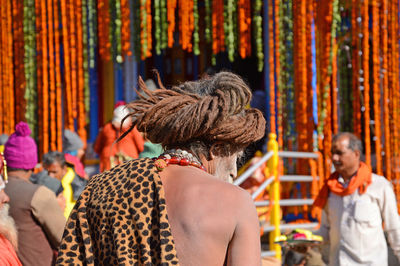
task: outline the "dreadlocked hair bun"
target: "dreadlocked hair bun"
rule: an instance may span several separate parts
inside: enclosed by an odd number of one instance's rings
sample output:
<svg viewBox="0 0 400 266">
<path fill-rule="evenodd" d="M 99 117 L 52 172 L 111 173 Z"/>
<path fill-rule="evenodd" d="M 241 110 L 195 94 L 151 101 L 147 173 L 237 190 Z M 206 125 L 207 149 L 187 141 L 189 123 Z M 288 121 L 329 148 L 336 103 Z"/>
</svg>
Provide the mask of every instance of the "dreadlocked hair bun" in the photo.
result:
<svg viewBox="0 0 400 266">
<path fill-rule="evenodd" d="M 143 80 L 139 77 L 139 86 L 142 92 L 138 92 L 139 99 L 126 105 L 133 111 L 129 114 L 132 118 L 133 122 L 131 129 L 136 126 L 139 131 L 144 133 L 149 140 L 154 143 L 160 143 L 165 147 L 179 146 L 198 141 L 209 144 L 221 142 L 235 146 L 243 147 L 263 137 L 265 130 L 265 119 L 259 110 L 251 108 L 246 108 L 249 104 L 251 97 L 251 90 L 239 76 L 229 72 L 219 72 L 213 76 L 195 81 L 182 83 L 167 90 L 161 83 L 158 76 L 159 89 L 152 91 L 148 90 Z"/>
</svg>

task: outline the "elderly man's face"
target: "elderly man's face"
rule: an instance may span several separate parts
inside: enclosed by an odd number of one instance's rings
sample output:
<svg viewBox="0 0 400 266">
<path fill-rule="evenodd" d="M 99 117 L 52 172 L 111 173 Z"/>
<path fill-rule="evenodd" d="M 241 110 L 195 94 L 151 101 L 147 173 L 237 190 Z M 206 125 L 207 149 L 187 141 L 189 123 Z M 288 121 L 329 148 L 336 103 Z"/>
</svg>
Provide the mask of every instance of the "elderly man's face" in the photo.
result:
<svg viewBox="0 0 400 266">
<path fill-rule="evenodd" d="M 0 184 L 0 186 L 3 186 L 0 190 L 0 234 L 4 235 L 11 243 L 16 249 L 17 245 L 17 231 L 14 220 L 13 219 L 9 214 L 9 207 L 10 207 L 8 203 L 10 199 L 4 190 L 4 185 Z M 1 179 L 1 175 L 0 177 L 0 182 L 4 182 Z"/>
<path fill-rule="evenodd" d="M 9 202 L 9 198 L 7 194 L 5 193 L 4 189 L 1 189 L 0 192 L 0 209 L 2 209 L 4 205 L 5 204 Z"/>
<path fill-rule="evenodd" d="M 9 202 L 9 198 L 7 194 L 6 194 L 4 190 L 5 188 L 5 181 L 4 181 L 2 176 L 0 173 L 0 209 L 2 209 L 4 205 L 5 204 Z"/>
<path fill-rule="evenodd" d="M 217 177 L 219 177 L 218 178 L 227 182 L 232 183 L 234 178 L 236 178 L 237 174 L 237 166 L 236 162 L 237 162 L 238 155 L 236 152 L 235 154 L 228 156 L 220 157 L 216 157 L 215 160 L 215 173 L 212 174 Z"/>
<path fill-rule="evenodd" d="M 342 137 L 332 144 L 332 161 L 337 172 L 343 175 L 343 174 L 358 168 L 360 161 L 360 151 L 354 151 L 349 148 L 349 139 L 346 137 Z"/>
</svg>

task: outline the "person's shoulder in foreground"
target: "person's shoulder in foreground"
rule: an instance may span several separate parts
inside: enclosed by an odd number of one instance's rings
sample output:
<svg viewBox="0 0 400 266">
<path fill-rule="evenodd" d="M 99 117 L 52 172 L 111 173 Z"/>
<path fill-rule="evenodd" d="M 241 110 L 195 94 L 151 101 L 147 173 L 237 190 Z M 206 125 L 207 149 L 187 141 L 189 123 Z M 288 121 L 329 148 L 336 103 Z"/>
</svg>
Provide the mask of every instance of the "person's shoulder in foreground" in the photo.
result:
<svg viewBox="0 0 400 266">
<path fill-rule="evenodd" d="M 265 121 L 260 111 L 247 107 L 251 97 L 251 91 L 244 81 L 237 75 L 227 72 L 220 72 L 214 76 L 166 89 L 159 83 L 161 89 L 150 92 L 140 78 L 139 83 L 146 96 L 141 95 L 140 99 L 127 105 L 132 111 L 131 115 L 133 122 L 130 130 L 135 127 L 154 143 L 161 143 L 165 152 L 155 160 L 146 159 L 134 160 L 114 168 L 91 180 L 86 188 L 72 213 L 68 222 L 59 254 L 58 263 L 77 261 L 67 255 L 79 239 L 74 237 L 72 242 L 69 236 L 83 234 L 80 245 L 85 246 L 85 250 L 92 250 L 93 254 L 84 254 L 74 251 L 74 257 L 97 263 L 110 263 L 124 261 L 143 264 L 148 262 L 160 264 L 205 265 L 261 265 L 259 227 L 256 211 L 250 196 L 245 191 L 226 182 L 235 177 L 237 173 L 236 164 L 237 157 L 244 148 L 264 135 Z M 112 237 L 117 245 L 109 246 L 106 240 Z M 87 226 L 91 228 L 91 232 L 86 231 Z M 106 254 L 120 254 L 113 257 Z"/>
</svg>

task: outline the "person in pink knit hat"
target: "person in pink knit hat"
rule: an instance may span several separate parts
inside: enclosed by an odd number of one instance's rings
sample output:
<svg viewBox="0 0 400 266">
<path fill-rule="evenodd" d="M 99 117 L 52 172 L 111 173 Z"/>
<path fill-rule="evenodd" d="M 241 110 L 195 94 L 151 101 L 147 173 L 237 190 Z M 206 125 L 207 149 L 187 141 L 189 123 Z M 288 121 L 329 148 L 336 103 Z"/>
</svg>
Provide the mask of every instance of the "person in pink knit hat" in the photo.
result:
<svg viewBox="0 0 400 266">
<path fill-rule="evenodd" d="M 9 138 L 5 145 L 4 152 L 4 157 L 7 163 L 8 175 L 8 183 L 5 189 L 5 193 L 9 196 L 10 214 L 13 218 L 18 229 L 18 250 L 17 254 L 23 265 L 47 266 L 52 265 L 55 253 L 60 243 L 65 223 L 63 212 L 59 206 L 54 192 L 44 186 L 34 184 L 28 181 L 38 161 L 36 142 L 30 137 L 31 131 L 28 125 L 24 122 L 19 122 L 16 126 L 16 130 Z"/>
</svg>

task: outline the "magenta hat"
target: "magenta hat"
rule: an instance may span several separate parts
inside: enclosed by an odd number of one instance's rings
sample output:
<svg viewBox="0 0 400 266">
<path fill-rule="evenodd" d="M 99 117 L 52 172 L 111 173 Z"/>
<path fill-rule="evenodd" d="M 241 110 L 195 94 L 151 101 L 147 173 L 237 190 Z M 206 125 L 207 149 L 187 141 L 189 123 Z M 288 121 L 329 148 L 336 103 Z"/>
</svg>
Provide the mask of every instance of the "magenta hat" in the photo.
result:
<svg viewBox="0 0 400 266">
<path fill-rule="evenodd" d="M 38 161 L 37 152 L 37 146 L 33 138 L 30 137 L 31 131 L 27 123 L 23 122 L 19 122 L 15 127 L 16 131 L 10 136 L 8 140 L 5 144 L 4 155 L 8 167 L 18 169 L 24 169 L 29 170 L 35 168 Z"/>
</svg>

